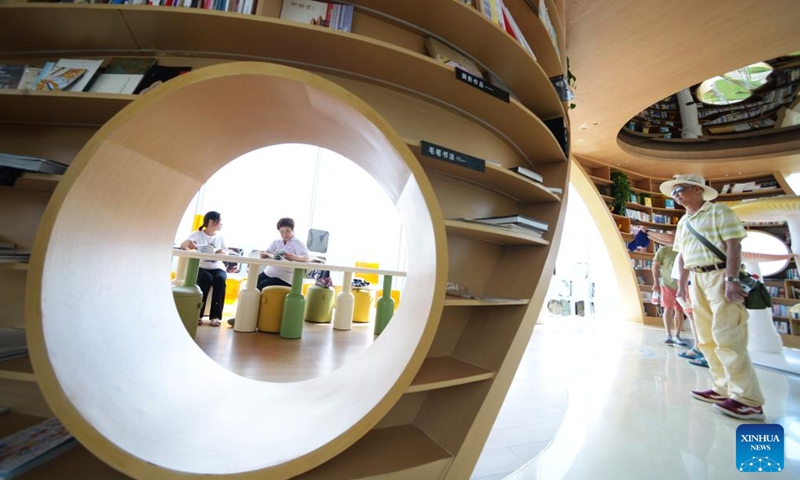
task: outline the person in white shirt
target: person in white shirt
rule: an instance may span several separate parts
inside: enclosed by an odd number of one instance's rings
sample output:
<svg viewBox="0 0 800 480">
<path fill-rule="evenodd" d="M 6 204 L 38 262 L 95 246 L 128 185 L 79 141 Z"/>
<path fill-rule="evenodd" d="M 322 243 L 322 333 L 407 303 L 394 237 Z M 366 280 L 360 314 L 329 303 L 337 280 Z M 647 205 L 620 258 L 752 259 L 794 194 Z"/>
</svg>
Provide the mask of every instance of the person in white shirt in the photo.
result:
<svg viewBox="0 0 800 480">
<path fill-rule="evenodd" d="M 311 259 L 309 251 L 303 242 L 296 238 L 294 233 L 295 221 L 291 218 L 281 218 L 277 223 L 277 228 L 281 237 L 273 241 L 267 249 L 261 252 L 261 258 L 270 258 L 283 259 L 301 262 L 309 262 Z M 259 274 L 257 288 L 260 290 L 267 286 L 276 285 L 291 286 L 294 268 L 290 266 L 284 267 L 280 267 L 268 266 L 265 271 Z"/>
<path fill-rule="evenodd" d="M 196 284 L 201 288 L 203 306 L 198 324 L 202 324 L 202 316 L 211 287 L 213 286 L 213 292 L 209 313 L 211 326 L 218 327 L 221 323 L 226 287 L 227 273 L 223 261 L 201 260 Z M 222 234 L 218 232 L 223 227 L 220 213 L 211 210 L 205 214 L 202 226 L 188 237 L 181 245 L 181 249 L 194 249 L 206 253 L 226 253 L 227 249 Z"/>
</svg>

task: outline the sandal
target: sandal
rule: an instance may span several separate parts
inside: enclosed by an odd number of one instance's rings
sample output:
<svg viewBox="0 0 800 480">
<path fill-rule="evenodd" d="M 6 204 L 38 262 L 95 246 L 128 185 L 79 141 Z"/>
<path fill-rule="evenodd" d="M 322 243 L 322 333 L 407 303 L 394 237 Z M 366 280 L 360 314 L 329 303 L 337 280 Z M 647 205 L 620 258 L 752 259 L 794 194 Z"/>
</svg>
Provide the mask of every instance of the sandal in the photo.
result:
<svg viewBox="0 0 800 480">
<path fill-rule="evenodd" d="M 702 358 L 704 358 L 704 355 L 700 351 L 695 348 L 693 348 L 680 353 L 679 352 L 678 356 L 691 360 Z"/>
<path fill-rule="evenodd" d="M 221 320 L 216 318 L 215 319 L 211 319 L 210 324 L 213 327 L 219 327 L 221 324 Z"/>
<path fill-rule="evenodd" d="M 704 358 L 696 358 L 698 359 L 689 360 L 689 363 L 693 365 L 708 368 L 709 366 L 707 360 Z"/>
</svg>

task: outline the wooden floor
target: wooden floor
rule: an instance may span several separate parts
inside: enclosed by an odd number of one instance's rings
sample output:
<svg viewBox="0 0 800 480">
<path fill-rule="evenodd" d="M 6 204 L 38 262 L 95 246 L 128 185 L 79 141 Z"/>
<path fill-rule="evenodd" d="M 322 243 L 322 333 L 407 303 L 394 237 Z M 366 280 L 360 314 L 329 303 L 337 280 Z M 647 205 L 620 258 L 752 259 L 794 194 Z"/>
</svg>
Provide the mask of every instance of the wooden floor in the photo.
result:
<svg viewBox="0 0 800 480">
<path fill-rule="evenodd" d="M 206 319 L 203 326 L 199 326 L 194 340 L 206 354 L 222 366 L 237 374 L 254 380 L 274 382 L 292 382 L 310 379 L 326 374 L 342 366 L 349 361 L 357 361 L 357 356 L 371 345 L 375 339 L 373 323 L 361 324 L 354 324 L 350 331 L 333 330 L 332 324 L 320 324 L 305 322 L 302 339 L 283 339 L 278 334 L 257 332 L 248 333 L 236 332 L 225 321 L 221 327 L 210 327 Z"/>
</svg>

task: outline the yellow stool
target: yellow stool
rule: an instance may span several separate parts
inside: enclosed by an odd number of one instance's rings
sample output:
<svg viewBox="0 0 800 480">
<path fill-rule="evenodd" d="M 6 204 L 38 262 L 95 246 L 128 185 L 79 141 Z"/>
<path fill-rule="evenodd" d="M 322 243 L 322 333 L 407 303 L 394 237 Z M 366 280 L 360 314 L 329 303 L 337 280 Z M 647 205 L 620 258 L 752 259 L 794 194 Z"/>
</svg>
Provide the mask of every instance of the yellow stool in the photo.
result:
<svg viewBox="0 0 800 480">
<path fill-rule="evenodd" d="M 355 273 L 354 277 L 360 278 L 368 282 L 372 285 L 377 285 L 379 279 L 377 274 L 371 273 Z M 371 262 L 360 262 L 359 261 L 355 262 L 355 267 L 359 267 L 375 269 L 379 269 L 379 263 Z"/>
<path fill-rule="evenodd" d="M 354 298 L 353 318 L 353 322 L 358 323 L 368 323 L 370 320 L 371 307 L 374 299 L 375 290 L 359 289 L 352 291 Z"/>
<path fill-rule="evenodd" d="M 224 304 L 229 305 L 237 302 L 243 279 L 239 278 L 228 277 L 226 280 L 226 293 L 224 301 Z"/>
<path fill-rule="evenodd" d="M 274 285 L 263 288 L 261 292 L 261 298 L 259 310 L 257 327 L 259 331 L 273 333 L 279 333 L 280 329 L 284 302 L 286 295 L 291 292 L 291 287 Z"/>
</svg>

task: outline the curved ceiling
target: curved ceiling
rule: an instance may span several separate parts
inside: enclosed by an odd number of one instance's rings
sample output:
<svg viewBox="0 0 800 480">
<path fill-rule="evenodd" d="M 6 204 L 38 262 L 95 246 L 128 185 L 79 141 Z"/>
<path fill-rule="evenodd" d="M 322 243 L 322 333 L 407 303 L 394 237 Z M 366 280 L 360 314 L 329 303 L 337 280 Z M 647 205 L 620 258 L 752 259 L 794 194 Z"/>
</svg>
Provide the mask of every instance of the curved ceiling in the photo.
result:
<svg viewBox="0 0 800 480">
<path fill-rule="evenodd" d="M 575 99 L 576 108 L 570 111 L 571 122 L 572 154 L 653 177 L 668 177 L 680 171 L 700 173 L 709 178 L 722 177 L 731 173 L 744 175 L 780 171 L 786 174 L 800 171 L 800 154 L 772 156 L 767 151 L 756 159 L 736 160 L 736 155 L 715 154 L 713 162 L 699 162 L 695 159 L 669 161 L 649 159 L 622 150 L 616 136 L 629 119 L 647 107 L 680 90 L 716 75 L 768 58 L 774 58 L 800 49 L 800 33 L 795 24 L 800 15 L 800 2 L 793 0 L 776 0 L 768 2 L 753 0 L 732 0 L 712 5 L 686 0 L 616 0 L 608 3 L 591 0 L 567 0 L 567 48 L 572 73 L 576 76 Z"/>
</svg>

